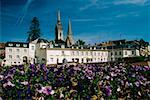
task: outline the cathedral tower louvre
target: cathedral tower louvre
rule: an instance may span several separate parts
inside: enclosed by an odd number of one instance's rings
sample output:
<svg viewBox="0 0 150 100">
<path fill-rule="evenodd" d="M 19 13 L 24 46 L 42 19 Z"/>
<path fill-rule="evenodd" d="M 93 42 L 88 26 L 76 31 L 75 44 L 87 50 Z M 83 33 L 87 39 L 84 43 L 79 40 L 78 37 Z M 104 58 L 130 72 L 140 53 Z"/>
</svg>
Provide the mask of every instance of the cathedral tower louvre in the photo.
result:
<svg viewBox="0 0 150 100">
<path fill-rule="evenodd" d="M 68 30 L 67 34 L 66 43 L 67 47 L 69 47 L 74 44 L 72 33 L 72 31 L 71 22 L 69 18 L 68 26 Z"/>
<path fill-rule="evenodd" d="M 60 16 L 60 10 L 58 10 L 57 15 L 57 23 L 55 29 L 55 43 L 60 43 L 64 42 L 63 37 L 63 30 Z"/>
</svg>

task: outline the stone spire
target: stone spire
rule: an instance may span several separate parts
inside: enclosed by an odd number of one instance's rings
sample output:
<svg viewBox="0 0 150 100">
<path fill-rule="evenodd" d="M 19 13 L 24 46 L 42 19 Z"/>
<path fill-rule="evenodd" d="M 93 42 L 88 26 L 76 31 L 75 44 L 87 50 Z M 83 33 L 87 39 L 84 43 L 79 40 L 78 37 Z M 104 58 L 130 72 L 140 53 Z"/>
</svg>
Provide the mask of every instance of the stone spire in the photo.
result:
<svg viewBox="0 0 150 100">
<path fill-rule="evenodd" d="M 57 15 L 57 21 L 60 22 L 61 21 L 60 16 L 60 10 L 58 10 Z"/>
<path fill-rule="evenodd" d="M 63 39 L 63 30 L 61 21 L 60 16 L 60 10 L 58 10 L 57 15 L 57 23 L 55 29 L 55 43 L 59 43 L 64 42 Z"/>
<path fill-rule="evenodd" d="M 67 34 L 66 43 L 67 47 L 69 47 L 74 44 L 72 33 L 72 31 L 71 22 L 69 18 L 68 26 L 68 30 Z"/>
<path fill-rule="evenodd" d="M 68 31 L 67 35 L 72 35 L 72 31 L 71 22 L 69 18 L 68 27 Z"/>
</svg>

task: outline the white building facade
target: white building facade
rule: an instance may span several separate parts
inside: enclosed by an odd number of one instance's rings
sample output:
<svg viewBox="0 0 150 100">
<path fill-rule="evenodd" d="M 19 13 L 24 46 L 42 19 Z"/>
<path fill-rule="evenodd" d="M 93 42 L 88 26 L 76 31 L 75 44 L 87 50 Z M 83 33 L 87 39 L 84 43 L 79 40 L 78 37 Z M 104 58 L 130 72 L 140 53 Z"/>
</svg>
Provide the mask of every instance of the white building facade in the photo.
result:
<svg viewBox="0 0 150 100">
<path fill-rule="evenodd" d="M 109 50 L 108 59 L 108 61 L 116 61 L 123 58 L 130 57 L 139 57 L 140 55 L 139 50 L 135 49 L 131 48 L 133 49 L 129 48 L 131 49 L 127 48 L 129 49 L 125 48 L 121 48 L 123 49 L 117 49 Z"/>
<path fill-rule="evenodd" d="M 9 65 L 18 65 L 23 64 L 24 61 L 27 60 L 27 59 L 29 55 L 29 44 L 28 43 L 24 43 L 12 42 L 8 42 L 6 43 L 5 52 L 5 56 L 6 64 Z"/>
<path fill-rule="evenodd" d="M 46 54 L 46 58 L 47 64 L 52 64 L 63 63 L 65 59 L 67 62 L 71 62 L 86 63 L 92 63 L 103 62 L 107 62 L 108 60 L 108 51 L 106 50 L 97 50 L 81 49 L 75 49 L 67 48 L 63 49 L 61 48 L 55 49 L 49 48 L 45 50 Z"/>
<path fill-rule="evenodd" d="M 7 65 L 18 65 L 27 63 L 31 63 L 33 64 L 35 60 L 35 44 L 30 43 L 29 45 L 29 43 L 15 42 L 7 42 L 5 48 L 5 59 L 3 60 L 7 61 L 4 63 Z"/>
</svg>

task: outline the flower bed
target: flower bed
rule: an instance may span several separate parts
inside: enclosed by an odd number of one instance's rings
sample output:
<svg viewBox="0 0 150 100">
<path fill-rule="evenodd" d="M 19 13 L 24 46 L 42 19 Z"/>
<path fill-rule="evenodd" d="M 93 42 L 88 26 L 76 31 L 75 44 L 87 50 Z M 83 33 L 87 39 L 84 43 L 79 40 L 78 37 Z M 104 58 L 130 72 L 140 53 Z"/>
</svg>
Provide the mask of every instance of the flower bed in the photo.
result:
<svg viewBox="0 0 150 100">
<path fill-rule="evenodd" d="M 125 99 L 150 99 L 150 81 L 148 77 L 150 74 L 150 67 L 148 66 L 138 66 L 126 64 L 111 65 L 107 64 L 103 65 L 95 64 L 86 64 L 82 65 L 78 64 L 80 65 L 67 65 L 57 66 L 53 67 L 44 65 L 38 65 L 22 66 L 24 65 L 16 66 L 4 67 L 3 69 L 0 73 L 0 97 L 3 99 L 35 99 L 39 98 L 48 99 L 92 99 L 94 100 L 99 99 L 116 99 L 120 98 Z"/>
</svg>

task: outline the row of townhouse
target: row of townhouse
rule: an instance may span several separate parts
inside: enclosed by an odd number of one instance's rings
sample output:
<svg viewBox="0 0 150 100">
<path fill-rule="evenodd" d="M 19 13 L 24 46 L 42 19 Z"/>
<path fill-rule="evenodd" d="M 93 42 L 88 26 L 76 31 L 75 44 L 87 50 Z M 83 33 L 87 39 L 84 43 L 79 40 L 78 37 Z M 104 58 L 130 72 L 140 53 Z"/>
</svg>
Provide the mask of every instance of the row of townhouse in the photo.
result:
<svg viewBox="0 0 150 100">
<path fill-rule="evenodd" d="M 104 62 L 115 61 L 121 58 L 128 57 L 135 57 L 140 56 L 139 54 L 139 50 L 132 48 L 114 48 L 116 49 L 109 48 L 105 46 L 75 46 L 69 47 L 69 48 L 62 45 L 53 45 L 49 42 L 46 40 L 42 39 L 38 39 L 29 43 L 13 42 L 7 42 L 5 48 L 5 56 L 4 63 L 7 65 L 17 65 L 27 63 L 38 63 L 55 64 L 67 62 L 89 63 L 97 63 Z"/>
</svg>

